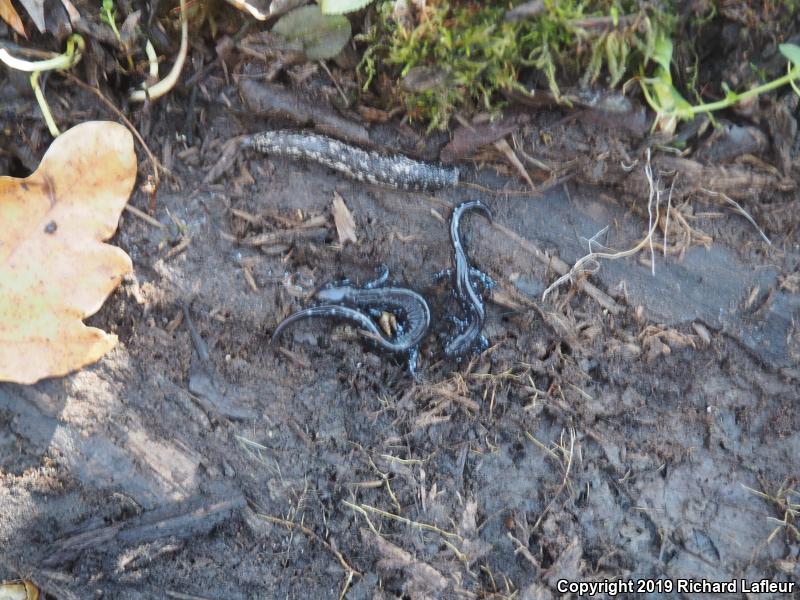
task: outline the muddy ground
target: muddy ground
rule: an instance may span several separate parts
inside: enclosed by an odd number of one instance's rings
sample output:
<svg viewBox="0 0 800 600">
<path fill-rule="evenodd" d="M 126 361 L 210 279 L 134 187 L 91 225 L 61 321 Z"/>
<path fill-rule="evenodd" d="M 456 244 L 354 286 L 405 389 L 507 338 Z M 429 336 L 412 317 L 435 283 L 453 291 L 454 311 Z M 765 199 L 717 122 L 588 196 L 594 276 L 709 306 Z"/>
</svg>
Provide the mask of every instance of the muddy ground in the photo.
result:
<svg viewBox="0 0 800 600">
<path fill-rule="evenodd" d="M 602 264 L 589 278 L 598 295 L 567 283 L 542 301 L 543 290 L 559 276 L 547 256 L 573 263 L 587 252 L 586 239 L 609 226 L 599 242 L 618 251 L 634 246 L 648 230 L 644 143 L 637 141 L 630 186 L 618 171 L 614 128 L 569 118 L 557 111 L 538 111 L 518 136 L 551 160 L 583 159 L 578 174 L 542 185 L 534 195 L 503 160 L 462 162 L 469 185 L 428 195 L 359 184 L 318 165 L 242 152 L 215 183 L 202 183 L 221 157 L 223 142 L 243 133 L 287 124 L 246 114 L 235 83 L 210 70 L 202 95 L 182 89 L 150 110 L 147 144 L 170 169 L 153 201 L 157 226 L 126 212 L 113 241 L 131 255 L 136 271 L 89 322 L 119 335 L 120 345 L 96 365 L 70 376 L 29 386 L 0 384 L 0 579 L 30 578 L 53 598 L 488 598 L 560 598 L 557 581 L 770 579 L 800 584 L 800 543 L 788 502 L 798 505 L 800 358 L 797 217 L 798 198 L 794 189 L 739 190 L 773 244 L 768 246 L 749 222 L 712 198 L 692 197 L 691 224 L 714 239 L 707 246 L 692 244 L 679 256 L 648 252 Z M 274 347 L 269 336 L 279 320 L 307 303 L 303 292 L 344 276 L 365 282 L 380 264 L 431 300 L 436 328 L 423 345 L 418 384 L 408 376 L 401 361 L 379 353 L 350 327 L 315 320 L 298 324 Z M 489 351 L 456 364 L 441 358 L 444 317 L 453 307 L 446 288 L 430 278 L 451 263 L 446 223 L 452 205 L 478 197 L 493 208 L 494 226 L 477 215 L 464 221 L 468 254 L 499 283 L 488 306 Z M 354 215 L 358 242 L 340 245 L 330 212 L 334 193 L 340 194 Z M 61 90 L 82 119 L 115 117 L 86 92 Z M 408 128 L 372 127 L 373 138 L 413 148 Z M 138 185 L 130 203 L 147 212 L 152 198 Z M 281 230 L 271 245 L 248 246 L 248 237 Z M 682 597 L 661 587 L 639 597 Z M 141 185 L 151 170 L 139 146 Z M 303 229 L 300 223 L 321 215 L 324 225 Z"/>
</svg>

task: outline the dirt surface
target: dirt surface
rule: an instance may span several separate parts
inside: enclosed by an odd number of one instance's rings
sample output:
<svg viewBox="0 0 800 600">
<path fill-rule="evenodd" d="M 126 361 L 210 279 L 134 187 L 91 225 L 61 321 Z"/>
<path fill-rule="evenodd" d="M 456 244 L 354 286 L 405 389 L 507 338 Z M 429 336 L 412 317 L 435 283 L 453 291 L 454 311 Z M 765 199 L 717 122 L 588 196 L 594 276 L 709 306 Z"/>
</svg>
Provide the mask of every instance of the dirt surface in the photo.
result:
<svg viewBox="0 0 800 600">
<path fill-rule="evenodd" d="M 149 114 L 148 146 L 173 172 L 163 180 L 152 213 L 161 228 L 125 212 L 114 242 L 131 255 L 136 271 L 89 322 L 119 335 L 120 345 L 93 368 L 31 386 L 0 384 L 0 579 L 28 578 L 54 598 L 336 598 L 560 598 L 558 581 L 688 579 L 800 582 L 800 542 L 789 504 L 799 502 L 800 411 L 800 297 L 792 283 L 800 265 L 796 192 L 765 187 L 746 204 L 772 240 L 769 247 L 745 218 L 710 198 L 696 199 L 690 222 L 714 240 L 665 257 L 658 250 L 608 262 L 587 278 L 602 294 L 595 298 L 569 282 L 542 299 L 542 293 L 560 274 L 534 255 L 536 249 L 571 264 L 588 252 L 587 240 L 609 225 L 599 242 L 618 251 L 635 246 L 648 229 L 647 194 L 640 194 L 646 156 L 640 151 L 630 177 L 601 188 L 616 165 L 612 129 L 545 111 L 533 115 L 522 142 L 541 147 L 542 131 L 555 140 L 546 152 L 565 161 L 583 157 L 580 175 L 530 194 L 511 168 L 503 173 L 483 161 L 462 162 L 469 185 L 428 196 L 355 183 L 319 165 L 251 154 L 238 154 L 216 183 L 201 183 L 220 158 L 224 141 L 246 132 L 286 125 L 245 116 L 235 85 L 214 72 L 201 95 L 180 89 Z M 434 330 L 422 346 L 419 383 L 410 379 L 401 361 L 379 353 L 351 327 L 315 320 L 297 324 L 273 347 L 269 335 L 280 320 L 307 303 L 306 292 L 333 279 L 367 281 L 383 263 L 395 279 L 425 294 L 434 307 Z M 494 226 L 477 216 L 465 219 L 466 246 L 473 262 L 497 281 L 484 330 L 492 348 L 459 364 L 441 359 L 446 315 L 454 308 L 446 286 L 433 284 L 432 275 L 451 264 L 446 222 L 452 205 L 478 197 L 493 208 Z M 339 244 L 330 212 L 337 191 L 355 216 L 357 243 Z M 69 100 L 84 119 L 113 117 L 88 94 L 75 90 Z M 407 129 L 373 129 L 374 140 L 407 142 Z M 275 243 L 251 246 L 241 240 L 280 230 Z M 653 587 L 636 597 L 677 598 L 685 595 Z M 147 212 L 151 197 L 138 187 L 130 203 Z M 303 230 L 301 223 L 321 215 L 325 225 Z M 739 593 L 690 595 L 694 598 L 745 597 Z M 150 167 L 140 151 L 142 184 Z"/>
</svg>

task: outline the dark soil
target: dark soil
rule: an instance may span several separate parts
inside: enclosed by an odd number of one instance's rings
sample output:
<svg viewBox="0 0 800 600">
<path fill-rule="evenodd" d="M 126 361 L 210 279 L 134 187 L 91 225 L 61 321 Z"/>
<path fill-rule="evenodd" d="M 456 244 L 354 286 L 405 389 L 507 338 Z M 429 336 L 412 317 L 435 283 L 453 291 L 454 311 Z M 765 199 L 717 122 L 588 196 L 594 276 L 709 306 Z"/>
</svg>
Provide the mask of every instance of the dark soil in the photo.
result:
<svg viewBox="0 0 800 600">
<path fill-rule="evenodd" d="M 557 581 L 632 580 L 644 584 L 640 598 L 690 597 L 646 580 L 777 580 L 800 585 L 800 540 L 796 524 L 800 475 L 800 300 L 797 175 L 800 171 L 797 137 L 786 148 L 790 169 L 769 179 L 753 162 L 685 161 L 673 201 L 684 208 L 691 226 L 714 239 L 665 258 L 659 248 L 615 261 L 601 260 L 597 272 L 581 275 L 600 290 L 605 306 L 570 282 L 541 299 L 558 272 L 534 256 L 531 246 L 571 264 L 589 251 L 586 240 L 609 225 L 599 242 L 618 251 L 635 246 L 648 229 L 645 142 L 616 127 L 556 110 L 530 111 L 530 121 L 516 132 L 520 148 L 553 165 L 574 162 L 568 175 L 533 195 L 497 152 L 462 162 L 469 185 L 428 196 L 355 183 L 317 164 L 240 153 L 216 182 L 202 183 L 221 158 L 225 141 L 247 132 L 286 126 L 287 122 L 248 115 L 235 80 L 208 63 L 193 87 L 180 86 L 146 111 L 130 111 L 153 153 L 171 169 L 153 198 L 139 186 L 130 201 L 164 225 L 162 230 L 126 212 L 113 241 L 131 255 L 136 271 L 89 322 L 119 336 L 120 345 L 96 365 L 64 378 L 27 386 L 0 383 L 0 579 L 31 579 L 53 598 L 337 598 L 562 598 Z M 383 263 L 395 279 L 422 292 L 434 305 L 434 330 L 422 347 L 419 384 L 410 379 L 401 360 L 379 353 L 351 327 L 319 320 L 302 321 L 271 347 L 269 334 L 284 317 L 308 303 L 303 293 L 334 279 L 368 280 Z M 492 347 L 457 364 L 441 358 L 446 313 L 453 309 L 447 286 L 433 284 L 431 275 L 451 264 L 446 220 L 453 205 L 478 197 L 492 207 L 496 225 L 468 216 L 464 230 L 469 257 L 497 282 L 484 331 Z M 92 95 L 53 76 L 49 94 L 63 126 L 91 119 L 117 119 Z M 409 126 L 391 123 L 370 128 L 373 142 L 419 155 L 436 154 L 446 138 L 420 144 Z M 35 110 L 20 100 L 18 118 L 3 121 L 15 144 L 41 153 L 47 145 Z M 340 244 L 330 214 L 334 192 L 341 195 L 355 218 L 358 243 Z M 323 228 L 283 234 L 275 244 L 252 247 L 241 241 L 258 234 L 290 228 L 319 215 L 327 218 Z M 696 191 L 723 188 L 753 215 L 773 244 L 768 246 L 749 222 L 718 199 Z M 25 156 L 12 148 L 4 154 L 7 173 L 25 174 Z M 761 163 L 783 165 L 772 144 L 758 154 Z M 141 185 L 153 170 L 139 146 Z M 723 187 L 746 172 L 754 187 Z M 658 156 L 652 163 L 669 187 L 670 175 Z M 758 127 L 773 141 L 767 115 Z M 6 98 L 16 93 L 5 79 Z"/>
</svg>

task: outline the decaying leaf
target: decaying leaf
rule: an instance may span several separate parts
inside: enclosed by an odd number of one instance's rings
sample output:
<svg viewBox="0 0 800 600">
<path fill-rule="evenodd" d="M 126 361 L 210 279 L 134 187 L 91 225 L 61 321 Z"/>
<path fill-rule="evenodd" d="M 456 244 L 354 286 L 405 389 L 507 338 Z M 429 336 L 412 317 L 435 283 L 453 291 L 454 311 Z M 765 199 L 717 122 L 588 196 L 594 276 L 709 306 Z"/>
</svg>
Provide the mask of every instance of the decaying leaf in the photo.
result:
<svg viewBox="0 0 800 600">
<path fill-rule="evenodd" d="M 27 37 L 21 20 L 17 12 L 11 3 L 11 0 L 0 0 L 0 18 L 10 26 L 20 35 Z"/>
<path fill-rule="evenodd" d="M 373 0 L 321 0 L 320 4 L 321 12 L 324 14 L 342 14 L 356 11 L 361 9 L 369 4 Z"/>
<path fill-rule="evenodd" d="M 39 589 L 30 581 L 24 580 L 22 581 L 0 583 L 0 600 L 38 600 L 40 596 Z"/>
<path fill-rule="evenodd" d="M 41 33 L 45 33 L 46 29 L 45 23 L 44 4 L 44 0 L 19 0 L 20 4 L 24 7 L 27 12 L 40 32 Z"/>
<path fill-rule="evenodd" d="M 351 38 L 351 26 L 349 21 L 346 17 L 339 15 L 322 15 L 319 5 L 312 5 L 299 7 L 284 15 L 279 19 L 273 28 L 274 32 L 291 41 L 298 41 L 302 43 L 305 56 L 310 61 L 329 59 L 337 55 Z"/>
<path fill-rule="evenodd" d="M 305 4 L 307 0 L 273 0 L 269 5 L 269 12 L 270 16 L 276 16 L 284 14 L 296 8 Z"/>
<path fill-rule="evenodd" d="M 0 177 L 0 380 L 32 383 L 46 377 L 62 375 L 96 361 L 116 344 L 117 337 L 84 325 L 82 319 L 95 313 L 109 294 L 132 268 L 131 259 L 120 249 L 101 242 L 112 236 L 135 181 L 136 165 L 132 136 L 124 126 L 108 122 L 85 122 L 57 137 L 44 156 L 38 169 L 26 179 Z"/>
<path fill-rule="evenodd" d="M 337 232 L 340 243 L 344 244 L 348 240 L 354 243 L 358 242 L 355 232 L 355 223 L 353 217 L 344 200 L 338 192 L 334 192 L 334 198 L 332 204 L 332 211 Z"/>
</svg>

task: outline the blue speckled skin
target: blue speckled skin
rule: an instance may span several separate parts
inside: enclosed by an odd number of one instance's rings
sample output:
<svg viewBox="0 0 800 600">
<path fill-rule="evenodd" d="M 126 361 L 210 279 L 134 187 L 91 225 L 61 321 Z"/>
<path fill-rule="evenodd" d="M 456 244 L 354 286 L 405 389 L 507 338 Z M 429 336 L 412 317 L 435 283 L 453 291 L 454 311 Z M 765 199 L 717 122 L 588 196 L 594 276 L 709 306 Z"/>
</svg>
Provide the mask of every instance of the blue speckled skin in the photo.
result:
<svg viewBox="0 0 800 600">
<path fill-rule="evenodd" d="M 405 354 L 408 360 L 408 366 L 412 376 L 416 377 L 415 370 L 420 343 L 429 330 L 431 317 L 430 309 L 426 301 L 422 296 L 410 289 L 385 285 L 389 273 L 374 282 L 361 287 L 352 286 L 346 283 L 330 285 L 322 288 L 315 294 L 315 298 L 323 302 L 321 306 L 310 307 L 290 315 L 277 326 L 272 337 L 273 342 L 278 338 L 287 326 L 301 319 L 319 317 L 347 320 L 357 325 L 383 350 L 393 353 Z M 398 320 L 397 330 L 392 338 L 388 338 L 369 314 L 379 315 L 381 311 L 386 311 L 395 315 Z"/>
<path fill-rule="evenodd" d="M 246 148 L 254 148 L 262 153 L 308 159 L 329 167 L 359 181 L 401 189 L 416 191 L 430 191 L 447 187 L 453 187 L 458 184 L 459 172 L 457 168 L 430 164 L 416 161 L 402 155 L 385 155 L 351 146 L 325 136 L 309 133 L 280 130 L 257 133 L 246 137 L 242 145 Z"/>
<path fill-rule="evenodd" d="M 444 351 L 446 356 L 460 358 L 472 350 L 480 352 L 488 348 L 488 341 L 480 334 L 485 320 L 485 307 L 481 293 L 494 287 L 494 281 L 487 275 L 470 265 L 461 240 L 460 231 L 461 218 L 466 212 L 473 211 L 481 212 L 491 223 L 492 214 L 487 206 L 478 200 L 461 203 L 453 211 L 450 223 L 450 235 L 453 248 L 453 260 L 455 268 L 455 286 L 454 293 L 463 310 L 463 318 L 453 318 L 457 328 L 456 333 L 446 341 Z M 479 283 L 483 290 L 476 288 Z M 442 274 L 452 274 L 446 271 Z"/>
</svg>

